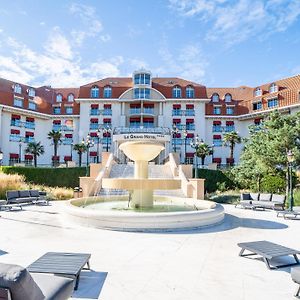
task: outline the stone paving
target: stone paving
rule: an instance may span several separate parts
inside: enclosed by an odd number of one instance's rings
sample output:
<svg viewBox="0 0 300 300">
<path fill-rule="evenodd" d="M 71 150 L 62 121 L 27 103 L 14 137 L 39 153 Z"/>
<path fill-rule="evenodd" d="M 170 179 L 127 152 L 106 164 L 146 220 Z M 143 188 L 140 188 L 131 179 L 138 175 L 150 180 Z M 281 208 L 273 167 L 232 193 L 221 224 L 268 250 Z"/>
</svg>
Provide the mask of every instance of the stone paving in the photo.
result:
<svg viewBox="0 0 300 300">
<path fill-rule="evenodd" d="M 178 232 L 158 233 L 133 233 L 110 231 L 78 226 L 67 222 L 63 212 L 63 202 L 54 202 L 49 207 L 37 206 L 26 206 L 23 211 L 7 212 L 0 212 L 0 261 L 27 266 L 47 251 L 87 252 L 92 254 L 91 263 L 92 271 L 83 271 L 78 291 L 73 294 L 73 299 L 134 300 L 158 300 L 162 299 L 183 300 L 195 299 L 216 300 L 251 300 L 255 299 L 272 300 L 292 299 L 296 288 L 290 277 L 290 268 L 269 271 L 260 259 L 238 257 L 238 242 L 261 240 L 268 240 L 300 250 L 300 221 L 277 218 L 275 211 L 255 211 L 235 208 L 230 205 L 225 205 L 226 216 L 223 224 L 202 229 Z"/>
</svg>

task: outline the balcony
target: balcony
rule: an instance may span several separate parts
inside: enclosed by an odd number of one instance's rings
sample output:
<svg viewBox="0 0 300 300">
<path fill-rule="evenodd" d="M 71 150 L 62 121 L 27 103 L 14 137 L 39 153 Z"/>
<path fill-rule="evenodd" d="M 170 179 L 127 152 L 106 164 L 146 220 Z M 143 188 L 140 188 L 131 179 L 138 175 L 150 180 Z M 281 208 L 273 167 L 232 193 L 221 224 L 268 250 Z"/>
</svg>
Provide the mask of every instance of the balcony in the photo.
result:
<svg viewBox="0 0 300 300">
<path fill-rule="evenodd" d="M 61 131 L 62 127 L 60 124 L 53 124 L 52 129 L 52 130 L 57 131 Z"/>
<path fill-rule="evenodd" d="M 212 131 L 215 132 L 222 132 L 223 130 L 222 126 L 220 125 L 213 125 L 213 127 Z"/>
<path fill-rule="evenodd" d="M 12 119 L 11 122 L 10 126 L 11 124 L 11 126 L 22 127 L 22 122 L 18 119 Z"/>
<path fill-rule="evenodd" d="M 21 140 L 21 136 L 19 135 L 11 134 L 9 137 L 9 141 L 16 142 L 20 142 Z"/>
<path fill-rule="evenodd" d="M 191 109 L 189 109 L 185 111 L 184 115 L 187 116 L 195 116 L 195 110 Z"/>
<path fill-rule="evenodd" d="M 120 134 L 139 133 L 148 133 L 161 134 L 165 134 L 170 135 L 170 129 L 165 127 L 161 127 L 147 128 L 143 127 L 139 126 L 141 127 L 120 127 L 114 128 L 113 134 Z"/>
<path fill-rule="evenodd" d="M 129 127 L 132 128 L 140 128 L 141 127 L 141 123 L 130 123 Z"/>
<path fill-rule="evenodd" d="M 144 123 L 144 128 L 154 128 L 154 123 Z"/>
<path fill-rule="evenodd" d="M 30 143 L 35 142 L 35 138 L 33 137 L 25 137 L 24 143 L 25 142 L 26 143 Z"/>
<path fill-rule="evenodd" d="M 109 116 L 107 115 L 111 116 L 112 114 L 112 110 L 110 109 L 104 109 L 103 111 L 103 115 Z"/>
<path fill-rule="evenodd" d="M 24 127 L 30 129 L 35 129 L 35 123 L 33 122 L 27 122 L 26 120 Z"/>
<path fill-rule="evenodd" d="M 173 138 L 172 140 L 172 144 L 175 145 L 182 145 L 182 139 L 180 138 Z"/>
<path fill-rule="evenodd" d="M 71 138 L 66 138 L 63 140 L 63 144 L 65 145 L 69 145 L 73 144 L 73 139 Z"/>
<path fill-rule="evenodd" d="M 96 115 L 100 115 L 100 110 L 98 109 L 91 109 L 90 111 L 90 115 L 94 115 L 95 116 Z"/>
<path fill-rule="evenodd" d="M 226 126 L 225 128 L 225 132 L 230 132 L 235 131 L 235 127 L 233 126 Z"/>
<path fill-rule="evenodd" d="M 187 129 L 185 130 L 195 130 L 195 124 L 191 123 L 187 124 L 186 124 L 185 128 Z"/>
<path fill-rule="evenodd" d="M 213 132 L 230 132 L 235 131 L 235 127 L 234 125 L 232 126 L 233 125 L 228 126 L 214 125 L 212 129 Z"/>
<path fill-rule="evenodd" d="M 101 139 L 101 143 L 104 144 L 111 144 L 111 140 L 112 142 L 111 137 L 107 138 L 105 137 Z"/>
<path fill-rule="evenodd" d="M 98 130 L 99 126 L 99 124 L 97 123 L 90 123 L 90 130 Z"/>
<path fill-rule="evenodd" d="M 143 113 L 143 114 L 150 115 L 154 115 L 154 108 L 144 108 Z"/>
<path fill-rule="evenodd" d="M 216 139 L 212 141 L 214 142 L 213 143 L 214 147 L 222 147 L 223 143 L 221 139 Z"/>
<path fill-rule="evenodd" d="M 132 115 L 140 115 L 141 113 L 141 108 L 132 108 L 129 110 L 129 114 Z"/>
<path fill-rule="evenodd" d="M 172 116 L 182 116 L 183 115 L 183 111 L 182 110 L 174 109 L 172 111 Z"/>
</svg>

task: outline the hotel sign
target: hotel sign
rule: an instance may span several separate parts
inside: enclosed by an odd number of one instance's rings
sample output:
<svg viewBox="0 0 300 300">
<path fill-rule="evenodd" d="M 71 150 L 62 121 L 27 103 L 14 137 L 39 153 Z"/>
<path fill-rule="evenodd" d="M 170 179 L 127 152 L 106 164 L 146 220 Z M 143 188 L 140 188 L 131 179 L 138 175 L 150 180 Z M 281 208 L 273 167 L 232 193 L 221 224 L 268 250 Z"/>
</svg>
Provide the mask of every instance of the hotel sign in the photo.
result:
<svg viewBox="0 0 300 300">
<path fill-rule="evenodd" d="M 170 141 L 170 135 L 159 134 L 143 133 L 131 133 L 127 134 L 123 134 L 115 135 L 113 137 L 113 141 L 126 141 L 137 140 L 141 140 L 146 141 L 144 140 L 152 141 L 163 142 Z"/>
</svg>

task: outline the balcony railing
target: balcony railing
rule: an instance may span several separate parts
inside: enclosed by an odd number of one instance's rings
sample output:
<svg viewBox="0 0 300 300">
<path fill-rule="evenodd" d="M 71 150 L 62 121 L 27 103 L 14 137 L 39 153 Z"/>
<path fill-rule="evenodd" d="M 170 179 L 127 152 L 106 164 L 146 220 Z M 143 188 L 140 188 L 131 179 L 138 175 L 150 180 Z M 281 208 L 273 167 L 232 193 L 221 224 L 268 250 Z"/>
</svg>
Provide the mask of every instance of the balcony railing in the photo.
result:
<svg viewBox="0 0 300 300">
<path fill-rule="evenodd" d="M 189 109 L 190 110 L 186 110 L 184 114 L 186 116 L 195 116 L 195 110 Z"/>
<path fill-rule="evenodd" d="M 31 143 L 35 142 L 35 138 L 33 137 L 25 137 L 24 142 L 27 143 Z"/>
<path fill-rule="evenodd" d="M 172 111 L 172 116 L 195 116 L 195 110 L 191 109 L 184 110 L 174 109 Z"/>
<path fill-rule="evenodd" d="M 73 139 L 71 138 L 66 138 L 63 140 L 63 144 L 65 145 L 69 145 L 73 144 Z"/>
<path fill-rule="evenodd" d="M 141 127 L 116 127 L 113 132 L 113 134 L 120 134 L 139 133 L 148 133 L 159 134 L 163 134 L 170 135 L 171 133 L 169 128 L 163 127 L 146 128 L 143 126 L 139 126 Z"/>
<path fill-rule="evenodd" d="M 10 135 L 9 137 L 9 141 L 17 142 L 21 141 L 21 136 L 19 135 Z"/>
<path fill-rule="evenodd" d="M 99 124 L 97 123 L 90 123 L 90 129 L 93 130 L 97 130 L 99 128 Z"/>
<path fill-rule="evenodd" d="M 154 115 L 154 109 L 152 108 L 144 108 L 143 111 L 144 114 Z"/>
<path fill-rule="evenodd" d="M 90 115 L 112 115 L 112 110 L 110 109 L 102 109 L 104 110 L 96 109 L 91 109 L 90 111 Z"/>
<path fill-rule="evenodd" d="M 214 125 L 212 129 L 213 132 L 230 132 L 235 131 L 235 126 L 228 126 Z"/>
<path fill-rule="evenodd" d="M 183 143 L 182 139 L 180 138 L 173 138 L 172 140 L 172 144 L 175 145 L 182 145 Z"/>
<path fill-rule="evenodd" d="M 52 129 L 52 130 L 57 131 L 73 131 L 74 129 L 73 127 L 64 125 L 57 124 L 53 124 Z"/>
<path fill-rule="evenodd" d="M 103 111 L 103 115 L 112 115 L 112 110 L 110 109 L 104 109 Z"/>
<path fill-rule="evenodd" d="M 136 115 L 141 114 L 141 109 L 139 108 L 132 108 L 129 110 L 129 114 L 132 115 Z"/>
<path fill-rule="evenodd" d="M 11 125 L 10 123 L 11 126 L 22 127 L 23 124 L 24 123 L 19 120 L 11 120 Z"/>
<path fill-rule="evenodd" d="M 183 111 L 181 110 L 172 110 L 172 116 L 182 116 L 183 115 Z"/>
<path fill-rule="evenodd" d="M 105 137 L 101 139 L 101 143 L 104 144 L 111 144 L 112 139 L 110 137 L 108 138 Z"/>
<path fill-rule="evenodd" d="M 185 128 L 187 129 L 185 130 L 195 130 L 195 124 L 191 123 L 193 124 L 189 123 L 191 124 L 186 124 Z"/>
<path fill-rule="evenodd" d="M 24 127 L 30 129 L 35 129 L 35 123 L 33 122 L 27 122 L 26 120 Z"/>
</svg>

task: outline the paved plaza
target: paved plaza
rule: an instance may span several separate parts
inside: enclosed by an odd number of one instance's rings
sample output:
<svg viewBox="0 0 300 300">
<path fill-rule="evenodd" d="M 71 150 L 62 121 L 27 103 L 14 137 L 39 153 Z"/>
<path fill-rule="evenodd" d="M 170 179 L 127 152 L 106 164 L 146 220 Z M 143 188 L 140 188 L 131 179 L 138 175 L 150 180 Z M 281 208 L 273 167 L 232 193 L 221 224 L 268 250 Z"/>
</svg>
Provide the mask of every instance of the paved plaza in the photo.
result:
<svg viewBox="0 0 300 300">
<path fill-rule="evenodd" d="M 64 215 L 62 202 L 52 202 L 50 206 L 26 206 L 23 211 L 0 212 L 0 262 L 13 263 L 27 266 L 46 252 L 54 251 L 91 253 L 91 271 L 83 271 L 78 291 L 75 292 L 72 299 L 135 300 L 158 300 L 162 299 L 183 300 L 195 299 L 216 300 L 240 300 L 267 299 L 278 300 L 292 299 L 297 286 L 291 281 L 290 268 L 269 271 L 263 261 L 253 258 L 242 258 L 238 256 L 239 250 L 236 243 L 259 240 L 267 240 L 296 249 L 300 249 L 300 222 L 296 220 L 286 220 L 276 217 L 275 211 L 257 211 L 238 209 L 230 205 L 225 205 L 226 216 L 223 224 L 198 230 L 162 233 L 136 233 L 109 231 L 78 226 L 68 223 Z"/>
</svg>

